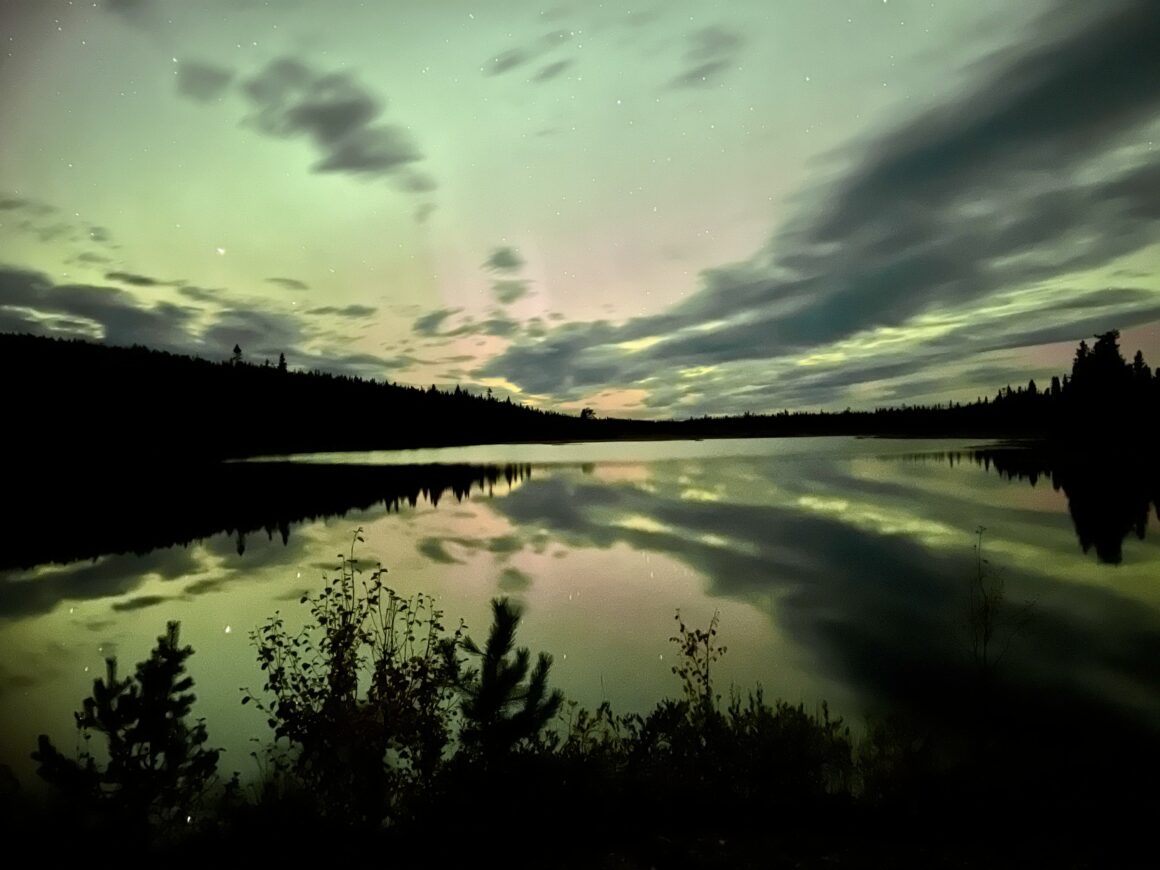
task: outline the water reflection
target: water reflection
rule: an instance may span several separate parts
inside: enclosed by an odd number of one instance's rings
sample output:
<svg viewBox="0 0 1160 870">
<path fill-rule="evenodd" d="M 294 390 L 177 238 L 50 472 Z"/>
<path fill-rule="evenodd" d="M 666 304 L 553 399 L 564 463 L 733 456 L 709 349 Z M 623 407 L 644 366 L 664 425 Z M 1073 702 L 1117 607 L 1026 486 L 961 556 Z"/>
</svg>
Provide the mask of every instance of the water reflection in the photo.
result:
<svg viewBox="0 0 1160 870">
<path fill-rule="evenodd" d="M 971 462 L 993 471 L 1007 480 L 1023 481 L 1034 488 L 1042 482 L 1065 494 L 1079 544 L 1085 554 L 1093 551 L 1100 563 L 1118 565 L 1124 561 L 1123 544 L 1130 537 L 1144 541 L 1151 511 L 1160 520 L 1160 464 L 1156 456 L 1130 451 L 1109 455 L 1087 455 L 1045 448 L 1007 447 L 919 454 L 910 458 L 945 462 L 953 467 L 956 463 Z"/>
<path fill-rule="evenodd" d="M 223 532 L 233 535 L 238 556 L 244 555 L 249 535 L 264 532 L 269 539 L 276 535 L 286 544 L 292 525 L 379 506 L 390 512 L 423 499 L 436 506 L 448 494 L 460 502 L 474 491 L 490 492 L 502 481 L 509 487 L 531 475 L 530 464 L 472 465 L 362 466 L 268 462 L 213 465 L 188 470 L 172 469 L 143 478 L 132 472 L 109 472 L 88 479 L 37 483 L 23 488 L 21 510 L 10 518 L 9 536 L 0 550 L 0 571 L 129 553 L 141 556 L 154 550 L 206 539 Z M 65 528 L 45 519 L 62 513 L 62 501 L 67 501 L 68 514 L 76 519 Z"/>
<path fill-rule="evenodd" d="M 827 683 L 853 689 L 864 709 L 908 709 L 917 716 L 955 715 L 970 667 L 967 646 L 967 592 L 972 573 L 971 546 L 976 526 L 990 524 L 997 530 L 985 543 L 1004 576 L 1010 601 L 1036 603 L 1035 620 L 1018 634 L 1009 670 L 1011 695 L 1021 703 L 1084 710 L 1086 715 L 1142 716 L 1160 725 L 1157 613 L 1152 604 L 1126 599 L 1107 586 L 1060 582 L 1085 574 L 1054 552 L 1060 538 L 1041 534 L 1035 523 L 1012 522 L 1021 511 L 991 507 L 960 470 L 938 475 L 940 495 L 932 497 L 912 473 L 883 479 L 891 464 L 868 463 L 872 476 L 855 463 L 779 463 L 775 460 L 731 460 L 727 468 L 709 467 L 701 475 L 684 466 L 655 465 L 647 488 L 629 484 L 609 485 L 578 475 L 542 479 L 495 506 L 519 528 L 542 530 L 575 549 L 627 547 L 633 551 L 665 554 L 690 566 L 708 581 L 710 595 L 759 605 L 770 600 L 769 615 Z M 714 502 L 692 496 L 710 477 L 725 488 Z"/>
<path fill-rule="evenodd" d="M 1003 448 L 827 439 L 814 453 L 804 440 L 719 446 L 722 455 L 658 452 L 632 462 L 585 461 L 549 466 L 493 465 L 237 467 L 253 477 L 191 482 L 185 490 L 137 504 L 129 517 L 104 516 L 97 496 L 78 494 L 88 520 L 78 538 L 70 532 L 8 537 L 0 557 L 7 566 L 36 562 L 33 570 L 0 572 L 0 759 L 22 759 L 40 730 L 57 725 L 56 741 L 68 739 L 72 710 L 92 685 L 86 672 L 113 649 L 130 661 L 142 657 L 167 619 L 178 619 L 198 654 L 191 663 L 214 741 L 237 748 L 229 763 L 238 767 L 264 724 L 239 708 L 237 688 L 260 682 L 246 634 L 278 608 L 286 611 L 346 551 L 354 525 L 366 526 L 365 559 L 389 565 L 395 588 L 432 594 L 450 617 L 486 625 L 488 598 L 500 591 L 526 605 L 525 644 L 555 653 L 554 678 L 565 692 L 590 707 L 607 698 L 619 709 L 640 709 L 675 691 L 666 655 L 675 607 L 702 624 L 718 609 L 729 654 L 722 662 L 722 685 L 763 683 L 769 695 L 812 704 L 824 698 L 856 722 L 867 712 L 901 708 L 946 720 L 962 713 L 962 687 L 970 674 L 967 609 L 976 527 L 987 527 L 982 545 L 1014 608 L 1033 601 L 1033 619 L 1016 632 L 1014 622 L 998 626 L 1012 637 L 1000 684 L 1013 704 L 1149 728 L 1160 727 L 1160 534 L 1146 535 L 1157 490 L 1144 473 L 1088 474 L 1077 466 L 1048 465 Z M 23 533 L 63 512 L 45 496 L 42 512 L 23 520 Z M 228 532 L 185 546 L 131 554 L 215 532 Z M 920 447 L 921 461 L 895 461 Z M 1076 534 L 1099 556 L 1083 555 Z M 103 525 L 112 544 L 97 539 Z"/>
</svg>

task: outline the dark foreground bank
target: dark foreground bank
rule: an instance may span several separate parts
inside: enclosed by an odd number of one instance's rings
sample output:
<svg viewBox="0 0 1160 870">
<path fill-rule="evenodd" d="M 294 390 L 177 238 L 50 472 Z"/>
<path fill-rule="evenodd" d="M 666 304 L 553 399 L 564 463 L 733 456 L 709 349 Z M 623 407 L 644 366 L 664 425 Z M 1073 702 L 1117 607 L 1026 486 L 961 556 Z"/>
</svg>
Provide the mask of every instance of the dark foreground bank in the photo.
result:
<svg viewBox="0 0 1160 870">
<path fill-rule="evenodd" d="M 715 618 L 703 629 L 676 618 L 674 679 L 681 691 L 643 714 L 581 709 L 550 688 L 551 656 L 518 647 L 519 609 L 497 598 L 486 639 L 453 624 L 424 595 L 402 600 L 375 573 L 359 574 L 352 551 L 325 588 L 301 602 L 311 611 L 304 631 L 292 634 L 276 615 L 251 635 L 264 683 L 243 690 L 240 702 L 262 710 L 272 731 L 272 742 L 252 753 L 262 775 L 248 787 L 219 767 L 210 724 L 197 719 L 193 679 L 197 659 L 173 622 L 132 674 L 111 665 L 77 713 L 78 747 L 57 747 L 43 737 L 34 754 L 52 796 L 40 802 L 9 781 L 2 816 L 10 849 L 24 843 L 39 856 L 110 866 L 150 860 L 182 864 L 231 858 L 264 861 L 361 859 L 398 866 L 447 866 L 482 861 L 520 867 L 1131 866 L 1148 858 L 1149 835 L 1160 804 L 1154 787 L 1160 768 L 1157 735 L 1101 709 L 1056 705 L 1007 684 L 995 630 L 1003 598 L 980 575 L 967 621 L 972 653 L 945 678 L 955 703 L 924 711 L 921 704 L 853 730 L 827 711 L 765 700 L 759 688 L 724 691 L 713 679 L 721 648 Z"/>
</svg>

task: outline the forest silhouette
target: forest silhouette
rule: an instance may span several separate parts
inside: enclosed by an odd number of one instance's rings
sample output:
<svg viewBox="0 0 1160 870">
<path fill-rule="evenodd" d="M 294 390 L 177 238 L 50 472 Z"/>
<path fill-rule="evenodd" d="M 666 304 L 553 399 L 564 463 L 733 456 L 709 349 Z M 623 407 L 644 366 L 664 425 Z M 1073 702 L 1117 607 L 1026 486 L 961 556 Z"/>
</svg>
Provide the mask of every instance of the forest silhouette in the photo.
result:
<svg viewBox="0 0 1160 870">
<path fill-rule="evenodd" d="M 540 409 L 464 389 L 421 388 L 314 371 L 289 371 L 282 356 L 276 364 L 247 362 L 240 347 L 220 363 L 138 347 L 127 348 L 25 335 L 0 335 L 0 366 L 19 375 L 6 381 L 6 403 L 20 423 L 8 429 L 11 450 L 29 459 L 86 462 L 95 456 L 106 462 L 164 465 L 266 455 L 478 444 L 600 440 L 837 435 L 1036 437 L 1101 444 L 1143 444 L 1150 436 L 1150 420 L 1160 405 L 1160 371 L 1154 374 L 1138 350 L 1129 364 L 1120 353 L 1118 330 L 1079 343 L 1071 370 L 1042 387 L 1032 379 L 1025 386 L 1005 387 L 974 402 L 884 407 L 870 411 L 747 413 L 738 415 L 650 421 L 600 417 L 587 408 L 575 415 Z"/>
<path fill-rule="evenodd" d="M 543 441 L 840 435 L 954 436 L 1034 439 L 1035 448 L 975 450 L 969 457 L 1009 477 L 1035 482 L 1045 477 L 1066 494 L 1080 544 L 1104 563 L 1118 564 L 1127 535 L 1144 536 L 1150 502 L 1160 511 L 1160 474 L 1155 451 L 1148 449 L 1153 417 L 1160 406 L 1160 369 L 1154 374 L 1139 351 L 1129 364 L 1120 353 L 1117 331 L 1078 344 L 1071 370 L 1041 389 L 1034 381 L 970 403 L 891 407 L 862 412 L 750 414 L 663 421 L 600 419 L 587 408 L 577 416 L 535 409 L 461 389 L 416 388 L 314 372 L 291 372 L 282 355 L 276 364 L 250 364 L 239 346 L 221 363 L 134 347 L 124 348 L 22 335 L 0 335 L 0 365 L 21 376 L 7 379 L 6 390 L 15 423 L 5 432 L 12 461 L 11 480 L 24 483 L 9 542 L 0 554 L 0 570 L 163 548 L 229 532 L 243 552 L 247 534 L 287 537 L 292 524 L 384 504 L 388 510 L 449 494 L 458 498 L 530 475 L 528 465 L 345 466 L 288 462 L 236 463 L 221 460 L 262 454 Z M 57 514 L 65 490 L 75 520 L 66 536 L 42 519 Z"/>
</svg>

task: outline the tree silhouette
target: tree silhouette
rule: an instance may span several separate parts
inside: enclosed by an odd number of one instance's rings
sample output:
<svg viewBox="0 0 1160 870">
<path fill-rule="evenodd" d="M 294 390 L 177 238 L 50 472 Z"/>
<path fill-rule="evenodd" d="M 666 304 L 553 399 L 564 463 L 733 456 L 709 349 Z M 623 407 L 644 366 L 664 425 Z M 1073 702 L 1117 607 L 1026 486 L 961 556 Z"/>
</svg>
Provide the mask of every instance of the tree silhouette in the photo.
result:
<svg viewBox="0 0 1160 870">
<path fill-rule="evenodd" d="M 235 344 L 232 353 L 231 360 L 231 364 L 236 366 L 243 364 L 243 353 L 239 344 Z"/>
<path fill-rule="evenodd" d="M 285 373 L 287 370 L 287 364 L 286 359 L 284 353 L 280 353 L 277 368 L 278 372 Z"/>
<path fill-rule="evenodd" d="M 192 677 L 185 676 L 185 662 L 194 650 L 179 646 L 179 622 L 171 621 L 148 659 L 137 664 L 135 675 L 118 680 L 115 658 L 106 659 L 107 677 L 95 679 L 92 693 L 74 719 L 87 744 L 93 731 L 105 736 L 108 762 L 103 769 L 86 747 L 74 761 L 60 753 L 46 735 L 41 734 L 33 758 L 39 762 L 38 774 L 74 799 L 108 811 L 120 821 L 133 826 L 186 824 L 215 778 L 219 750 L 204 748 L 208 736 L 202 719 L 191 725 L 186 721 L 195 699 Z"/>
<path fill-rule="evenodd" d="M 520 610 L 505 597 L 491 600 L 493 620 L 486 646 L 482 650 L 469 636 L 464 642 L 464 649 L 481 659 L 479 670 L 469 673 L 462 689 L 466 696 L 461 706 L 465 721 L 461 737 L 467 748 L 480 752 L 484 759 L 495 759 L 510 751 L 519 744 L 533 740 L 557 712 L 563 699 L 559 690 L 547 691 L 547 679 L 552 660 L 549 654 L 541 652 L 529 676 L 530 654 L 526 647 L 514 648 L 515 635 L 521 616 Z"/>
<path fill-rule="evenodd" d="M 1141 350 L 1137 350 L 1132 362 L 1131 369 L 1133 385 L 1137 387 L 1146 387 L 1150 382 L 1152 378 L 1152 373 L 1150 368 L 1145 361 Z"/>
</svg>

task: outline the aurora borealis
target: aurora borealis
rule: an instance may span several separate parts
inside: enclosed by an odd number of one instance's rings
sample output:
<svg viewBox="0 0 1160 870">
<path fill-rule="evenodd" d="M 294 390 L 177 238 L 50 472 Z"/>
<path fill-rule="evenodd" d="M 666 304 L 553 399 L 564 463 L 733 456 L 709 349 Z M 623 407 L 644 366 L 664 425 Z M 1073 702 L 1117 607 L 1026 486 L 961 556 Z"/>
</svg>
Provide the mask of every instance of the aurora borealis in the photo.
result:
<svg viewBox="0 0 1160 870">
<path fill-rule="evenodd" d="M 978 2 L 755 0 L 644 3 L 351 0 L 1 0 L 0 5 L 0 331 L 81 336 L 225 359 L 236 342 L 249 357 L 418 384 L 459 384 L 542 406 L 648 418 L 973 398 L 1005 384 L 1064 370 L 1077 340 L 1119 327 L 1124 349 L 1160 364 L 1160 11 L 1150 0 Z"/>
</svg>

